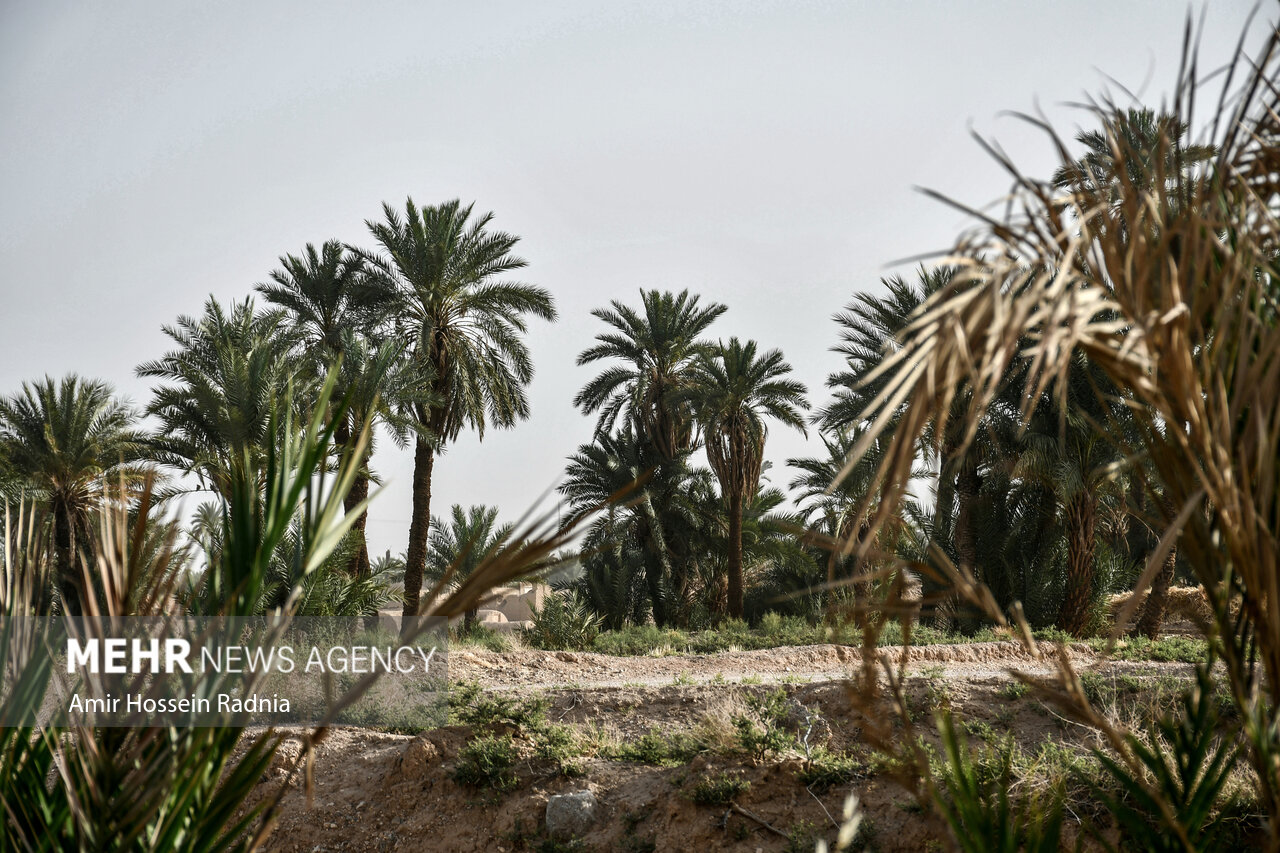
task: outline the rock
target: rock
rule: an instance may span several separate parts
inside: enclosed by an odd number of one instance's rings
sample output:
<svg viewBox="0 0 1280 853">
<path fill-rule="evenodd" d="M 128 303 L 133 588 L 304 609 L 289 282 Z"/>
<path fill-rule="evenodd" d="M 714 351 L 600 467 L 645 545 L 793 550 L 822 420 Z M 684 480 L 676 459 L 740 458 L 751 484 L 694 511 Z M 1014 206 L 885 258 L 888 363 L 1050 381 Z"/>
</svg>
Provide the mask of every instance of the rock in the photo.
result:
<svg viewBox="0 0 1280 853">
<path fill-rule="evenodd" d="M 598 804 L 594 794 L 589 790 L 552 796 L 548 799 L 546 810 L 546 826 L 548 834 L 559 840 L 568 840 L 581 835 L 588 831 L 596 818 Z"/>
<path fill-rule="evenodd" d="M 499 610 L 485 609 L 480 609 L 477 614 L 479 623 L 488 625 L 508 622 L 507 616 Z"/>
<path fill-rule="evenodd" d="M 411 779 L 423 778 L 428 772 L 430 767 L 441 760 L 441 755 L 437 746 L 424 738 L 419 738 L 410 742 L 402 754 L 400 760 L 400 770 L 404 778 Z"/>
</svg>

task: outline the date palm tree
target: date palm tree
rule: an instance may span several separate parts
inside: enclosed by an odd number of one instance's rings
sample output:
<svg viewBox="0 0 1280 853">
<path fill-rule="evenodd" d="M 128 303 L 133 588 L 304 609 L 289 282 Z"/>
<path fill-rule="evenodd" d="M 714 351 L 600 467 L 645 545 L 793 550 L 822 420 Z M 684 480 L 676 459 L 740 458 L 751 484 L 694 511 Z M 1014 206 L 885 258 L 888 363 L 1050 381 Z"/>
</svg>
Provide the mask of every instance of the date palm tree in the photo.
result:
<svg viewBox="0 0 1280 853">
<path fill-rule="evenodd" d="M 660 627 L 669 624 L 674 617 L 681 591 L 672 588 L 672 580 L 666 558 L 668 549 L 663 525 L 654 495 L 668 490 L 651 488 L 651 478 L 671 472 L 669 466 L 665 472 L 657 469 L 654 450 L 648 442 L 638 439 L 629 425 L 616 433 L 597 436 L 592 443 L 581 445 L 569 460 L 564 481 L 559 488 L 574 512 L 582 512 L 594 507 L 612 503 L 615 497 L 628 492 L 638 482 L 642 484 L 623 509 L 610 506 L 607 522 L 614 534 L 624 535 L 631 545 L 641 552 L 645 581 L 655 621 Z"/>
<path fill-rule="evenodd" d="M 1106 217 L 1096 216 L 1092 227 L 1100 231 L 1111 229 L 1120 245 L 1127 243 L 1131 227 L 1126 218 L 1146 218 L 1149 229 L 1153 221 L 1148 208 L 1133 203 L 1134 199 L 1156 199 L 1172 213 L 1198 195 L 1195 179 L 1208 180 L 1208 169 L 1196 170 L 1213 159 L 1217 150 L 1213 145 L 1188 144 L 1189 124 L 1176 115 L 1156 112 L 1147 108 L 1130 108 L 1104 114 L 1101 129 L 1079 133 L 1075 140 L 1086 147 L 1084 155 L 1056 170 L 1053 186 L 1071 191 L 1082 205 L 1106 205 Z M 1162 622 L 1169 587 L 1177 559 L 1174 545 L 1153 583 L 1139 620 L 1139 631 L 1153 636 Z M 1180 240 L 1170 241 L 1170 254 L 1176 258 L 1182 253 Z"/>
<path fill-rule="evenodd" d="M 337 240 L 326 241 L 319 249 L 308 243 L 300 256 L 286 255 L 280 258 L 281 267 L 270 274 L 271 283 L 255 286 L 268 302 L 287 311 L 286 321 L 295 333 L 304 362 L 316 379 L 322 379 L 331 367 L 342 360 L 336 398 L 347 398 L 346 418 L 334 428 L 336 450 L 349 453 L 367 423 L 394 417 L 387 402 L 393 395 L 380 392 L 382 383 L 391 381 L 396 352 L 378 355 L 378 347 L 368 340 L 368 333 L 376 326 L 388 304 L 385 292 L 367 285 L 364 258 Z M 354 576 L 366 576 L 371 569 L 365 532 L 367 518 L 362 512 L 351 530 L 356 542 L 347 569 Z M 370 478 L 368 463 L 374 447 L 371 441 L 345 502 L 349 513 L 369 495 Z"/>
<path fill-rule="evenodd" d="M 921 268 L 913 281 L 897 275 L 880 280 L 885 294 L 857 293 L 847 307 L 834 318 L 838 326 L 840 343 L 832 349 L 846 359 L 846 368 L 829 376 L 826 385 L 834 392 L 834 400 L 818 412 L 814 420 L 826 433 L 861 437 L 869 425 L 863 418 L 863 411 L 906 366 L 897 358 L 902 346 L 900 335 L 927 300 L 951 287 L 956 271 L 951 267 Z M 964 427 L 959 416 L 968 404 L 967 392 L 959 393 L 940 432 L 935 418 L 916 453 L 939 460 L 931 533 L 933 542 L 954 553 L 960 565 L 979 572 L 977 530 L 980 524 L 978 503 L 983 484 L 983 451 L 991 449 L 977 441 L 960 453 Z M 879 441 L 857 463 L 857 469 L 841 467 L 834 472 L 844 477 L 874 474 L 883 458 L 885 442 Z M 936 614 L 941 628 L 949 623 L 955 602 L 942 600 Z M 884 428 L 890 431 L 902 411 L 887 411 Z M 923 580 L 930 597 L 941 589 L 927 573 Z M 850 453 L 857 442 L 849 442 Z"/>
<path fill-rule="evenodd" d="M 497 525 L 498 507 L 474 505 L 466 509 L 455 503 L 447 519 L 433 517 L 428 557 L 428 571 L 437 582 L 452 569 L 451 579 L 455 582 L 465 581 L 479 565 L 495 554 L 506 542 L 513 530 L 513 525 Z M 464 613 L 464 630 L 470 632 L 476 624 L 478 609 L 473 607 Z"/>
<path fill-rule="evenodd" d="M 778 349 L 758 354 L 756 342 L 731 338 L 727 345 L 721 343 L 710 356 L 701 358 L 686 398 L 694 408 L 705 445 L 708 461 L 719 482 L 729 515 L 728 612 L 731 618 L 741 618 L 743 611 L 742 522 L 744 502 L 751 500 L 758 490 L 768 431 L 765 419 L 769 418 L 807 433 L 801 410 L 807 408 L 804 385 L 787 377 L 791 370 Z"/>
<path fill-rule="evenodd" d="M 623 414 L 632 425 L 638 437 L 650 443 L 662 459 L 669 461 L 690 448 L 694 433 L 690 403 L 679 395 L 688 385 L 698 359 L 709 352 L 709 344 L 699 337 L 728 308 L 718 302 L 701 307 L 698 295 L 641 290 L 641 312 L 614 300 L 609 309 L 595 309 L 592 314 L 615 329 L 596 336 L 597 344 L 580 354 L 576 363 L 584 365 L 604 360 L 622 362 L 607 368 L 580 391 L 573 401 L 587 415 L 598 411 L 597 436 L 609 433 Z"/>
<path fill-rule="evenodd" d="M 107 492 L 116 485 L 132 486 L 140 481 L 145 469 L 138 463 L 142 437 L 135 427 L 137 417 L 133 408 L 115 398 L 109 384 L 71 374 L 57 381 L 49 377 L 32 383 L 24 383 L 20 392 L 0 400 L 0 466 L 11 470 L 15 479 L 34 490 L 45 502 L 52 518 L 56 577 L 66 614 L 77 622 L 80 617 L 80 597 L 75 564 L 79 554 L 89 546 L 91 514 L 100 507 Z"/>
<path fill-rule="evenodd" d="M 406 561 L 403 630 L 411 630 L 417 617 L 423 575 L 428 555 L 432 472 L 436 454 L 466 428 L 474 429 L 482 440 L 486 427 L 509 428 L 530 414 L 524 387 L 532 380 L 533 365 L 523 337 L 529 315 L 551 321 L 557 317 L 551 294 L 539 287 L 505 278 L 527 264 L 512 252 L 519 237 L 490 229 L 491 212 L 472 218 L 472 207 L 456 200 L 421 208 L 408 198 L 403 215 L 384 203 L 382 221 L 366 223 L 383 254 L 359 252 L 369 267 L 373 284 L 381 289 L 392 305 L 393 324 L 408 343 L 407 368 L 416 391 L 404 405 L 416 428 L 412 515 Z"/>
<path fill-rule="evenodd" d="M 641 528 L 649 532 L 643 547 L 651 593 L 658 587 L 675 593 L 678 600 L 691 581 L 691 555 L 674 528 L 677 495 L 673 488 L 684 476 L 685 459 L 694 445 L 695 427 L 691 403 L 683 395 L 689 386 L 697 360 L 710 351 L 710 344 L 699 337 L 727 308 L 718 302 L 700 306 L 700 297 L 685 290 L 678 294 L 642 289 L 640 310 L 616 301 L 592 314 L 613 328 L 596 336 L 596 344 L 579 355 L 579 366 L 604 361 L 611 363 L 581 390 L 573 402 L 586 414 L 598 413 L 596 438 L 608 435 L 622 417 L 626 429 L 647 448 L 644 453 L 651 461 L 651 478 L 643 486 L 658 523 L 653 528 L 641 520 Z M 654 620 L 661 626 L 678 617 L 676 601 L 654 596 Z"/>
<path fill-rule="evenodd" d="M 1166 200 L 1177 203 L 1183 196 L 1196 166 L 1211 161 L 1216 151 L 1213 145 L 1187 144 L 1188 124 L 1174 115 L 1145 108 L 1131 108 L 1115 111 L 1105 117 L 1101 129 L 1078 133 L 1075 140 L 1086 147 L 1085 153 L 1079 158 L 1060 167 L 1053 176 L 1053 185 L 1077 193 L 1084 202 L 1106 204 L 1113 218 L 1119 215 L 1125 200 L 1159 189 Z M 1127 233 L 1128 225 L 1121 221 L 1120 236 Z"/>
<path fill-rule="evenodd" d="M 269 432 L 279 405 L 290 387 L 307 379 L 293 344 L 293 334 L 282 310 L 257 312 L 250 298 L 226 308 L 210 297 L 201 317 L 179 316 L 176 325 L 162 329 L 178 346 L 161 358 L 138 366 L 137 375 L 164 381 L 153 389 L 153 399 L 145 411 L 159 420 L 162 428 L 148 441 L 148 453 L 155 461 L 195 475 L 203 486 L 227 499 L 236 468 L 248 476 L 262 468 L 268 446 L 279 438 Z M 294 399 L 303 395 L 295 388 Z"/>
</svg>

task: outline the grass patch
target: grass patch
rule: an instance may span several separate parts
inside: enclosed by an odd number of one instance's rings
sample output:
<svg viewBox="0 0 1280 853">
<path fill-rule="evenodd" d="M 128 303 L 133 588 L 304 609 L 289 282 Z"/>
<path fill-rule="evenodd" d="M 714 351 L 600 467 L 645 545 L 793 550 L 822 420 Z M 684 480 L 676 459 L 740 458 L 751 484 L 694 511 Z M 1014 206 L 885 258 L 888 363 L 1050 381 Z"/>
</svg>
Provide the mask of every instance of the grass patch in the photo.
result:
<svg viewBox="0 0 1280 853">
<path fill-rule="evenodd" d="M 1117 660 L 1198 663 L 1208 659 L 1208 646 L 1203 638 L 1191 636 L 1166 636 L 1153 640 L 1143 637 L 1132 637 L 1119 640 L 1112 650 L 1111 657 Z M 1090 646 L 1100 653 L 1105 651 L 1107 644 L 1106 639 L 1101 638 L 1088 641 Z"/>
<path fill-rule="evenodd" d="M 451 649 L 478 648 L 494 652 L 506 652 L 515 649 L 515 643 L 509 635 L 499 633 L 482 625 L 477 623 L 469 631 L 460 626 L 455 629 L 450 630 L 449 640 Z"/>
<path fill-rule="evenodd" d="M 695 804 L 707 806 L 725 806 L 736 797 L 750 788 L 750 782 L 739 775 L 726 772 L 715 774 L 709 774 L 702 777 L 695 783 L 690 791 L 690 797 Z"/>
<path fill-rule="evenodd" d="M 632 741 L 624 742 L 614 748 L 612 756 L 615 760 L 627 761 L 658 766 L 676 766 L 688 763 L 705 749 L 703 744 L 689 734 L 678 732 L 668 734 L 655 727 L 646 734 Z"/>
<path fill-rule="evenodd" d="M 856 757 L 847 753 L 831 751 L 823 747 L 818 747 L 797 775 L 797 779 L 808 788 L 816 793 L 824 793 L 835 787 L 846 784 L 868 775 L 868 766 Z"/>
</svg>

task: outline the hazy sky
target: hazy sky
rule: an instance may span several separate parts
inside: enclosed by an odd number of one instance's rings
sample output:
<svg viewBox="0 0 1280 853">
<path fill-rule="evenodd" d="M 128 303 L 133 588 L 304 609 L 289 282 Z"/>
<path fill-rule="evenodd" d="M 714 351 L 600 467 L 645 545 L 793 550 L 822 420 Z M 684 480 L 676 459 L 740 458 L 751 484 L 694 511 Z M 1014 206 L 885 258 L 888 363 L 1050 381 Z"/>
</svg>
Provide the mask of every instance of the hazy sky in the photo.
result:
<svg viewBox="0 0 1280 853">
<path fill-rule="evenodd" d="M 924 185 L 977 205 L 997 200 L 1009 182 L 969 137 L 970 128 L 997 138 L 1031 173 L 1048 174 L 1054 165 L 1043 137 L 1001 111 L 1043 109 L 1068 135 L 1089 116 L 1062 106 L 1104 86 L 1104 72 L 1158 105 L 1176 75 L 1187 6 L 1173 2 L 1118 2 L 552 3 L 117 2 L 93 4 L 0 1 L 0 393 L 13 393 L 23 380 L 73 371 L 106 379 L 141 408 L 151 388 L 132 369 L 170 349 L 160 325 L 200 311 L 205 298 L 241 299 L 277 265 L 277 256 L 329 238 L 369 245 L 364 220 L 379 216 L 381 202 L 430 204 L 457 197 L 496 213 L 495 226 L 520 235 L 527 279 L 555 294 L 561 322 L 535 325 L 528 339 L 536 364 L 531 420 L 511 432 L 464 438 L 436 463 L 433 508 L 442 513 L 453 502 L 498 504 L 511 521 L 557 481 L 566 456 L 589 438 L 593 421 L 575 412 L 570 399 L 599 367 L 577 368 L 573 360 L 603 327 L 588 312 L 614 298 L 636 303 L 639 288 L 692 289 L 731 308 L 710 331 L 782 349 L 819 406 L 826 375 L 839 368 L 832 317 L 859 289 L 874 288 L 893 260 L 946 247 L 966 220 L 912 189 Z M 401 551 L 407 542 L 411 456 L 383 440 L 374 461 L 389 483 L 371 510 L 371 547 Z M 1226 60 L 1252 2 L 1211 3 L 1201 57 L 1210 66 Z M 785 458 L 816 453 L 818 442 L 778 428 L 768 445 L 775 485 L 790 481 Z"/>
</svg>

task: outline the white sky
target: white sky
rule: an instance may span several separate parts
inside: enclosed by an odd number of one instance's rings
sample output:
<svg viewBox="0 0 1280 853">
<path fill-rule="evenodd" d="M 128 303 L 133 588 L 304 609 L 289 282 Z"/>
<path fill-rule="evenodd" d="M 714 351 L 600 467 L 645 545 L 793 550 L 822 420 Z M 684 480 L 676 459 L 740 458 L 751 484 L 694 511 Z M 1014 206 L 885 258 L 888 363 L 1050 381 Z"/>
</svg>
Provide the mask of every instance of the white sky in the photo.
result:
<svg viewBox="0 0 1280 853">
<path fill-rule="evenodd" d="M 599 368 L 573 365 L 603 325 L 587 313 L 614 298 L 636 303 L 640 287 L 696 291 L 731 308 L 710 331 L 782 349 L 819 406 L 825 377 L 839 366 L 831 315 L 886 273 L 892 260 L 946 247 L 966 220 L 912 189 L 924 185 L 977 205 L 996 200 L 1009 182 L 969 137 L 970 128 L 998 139 L 1030 173 L 1049 174 L 1054 164 L 1044 138 L 1001 111 L 1043 109 L 1067 135 L 1090 118 L 1065 106 L 1115 78 L 1158 106 L 1176 74 L 1187 7 L 1175 2 L 514 3 L 118 2 L 99 4 L 0 0 L 0 391 L 12 394 L 23 380 L 73 371 L 106 379 L 141 408 L 151 387 L 132 368 L 170 349 L 160 327 L 182 313 L 198 314 L 206 297 L 241 299 L 288 253 L 329 238 L 369 245 L 363 220 L 379 216 L 381 202 L 431 204 L 458 196 L 496 214 L 495 226 L 520 235 L 527 279 L 552 291 L 561 322 L 536 325 L 528 338 L 538 372 L 530 391 L 532 419 L 511 432 L 464 438 L 436 463 L 433 508 L 439 515 L 455 502 L 497 504 L 512 521 L 558 480 L 566 456 L 589 438 L 593 421 L 572 408 L 573 395 Z M 389 483 L 370 511 L 371 549 L 401 551 L 407 542 L 411 456 L 383 440 L 374 461 Z M 1203 38 L 1203 64 L 1225 62 L 1253 3 L 1214 0 Z M 769 440 L 775 485 L 790 481 L 785 458 L 818 453 L 818 442 L 779 428 Z"/>
</svg>

